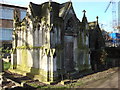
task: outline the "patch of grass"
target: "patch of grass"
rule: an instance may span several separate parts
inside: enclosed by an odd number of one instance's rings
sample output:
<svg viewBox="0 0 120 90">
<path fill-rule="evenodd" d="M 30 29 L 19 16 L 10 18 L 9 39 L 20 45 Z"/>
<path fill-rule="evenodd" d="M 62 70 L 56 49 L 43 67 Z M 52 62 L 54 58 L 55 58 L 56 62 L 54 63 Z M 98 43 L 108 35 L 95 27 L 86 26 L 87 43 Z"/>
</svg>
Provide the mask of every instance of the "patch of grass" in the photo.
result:
<svg viewBox="0 0 120 90">
<path fill-rule="evenodd" d="M 61 89 L 70 88 L 66 86 L 62 86 L 52 85 L 38 85 L 34 83 L 26 83 L 29 85 L 35 88 L 39 88 L 38 89 L 42 88 L 53 89 L 54 88 Z"/>
<path fill-rule="evenodd" d="M 8 70 L 10 67 L 11 63 L 9 62 L 3 62 L 3 64 L 4 70 Z"/>
<path fill-rule="evenodd" d="M 79 81 L 79 82 L 72 83 L 65 85 L 69 88 L 75 88 L 80 86 L 84 84 L 84 82 L 83 81 Z"/>
<path fill-rule="evenodd" d="M 38 87 L 39 88 L 52 88 L 50 89 L 54 88 L 61 89 L 65 89 L 69 87 L 61 86 L 54 86 L 50 85 L 50 86 Z"/>
<path fill-rule="evenodd" d="M 64 89 L 69 87 L 66 86 L 51 86 L 51 88 L 61 88 Z"/>
<path fill-rule="evenodd" d="M 35 83 L 26 83 L 29 85 L 35 88 L 39 87 L 43 87 L 41 86 L 40 86 Z"/>
<path fill-rule="evenodd" d="M 39 86 L 36 88 L 52 88 L 50 89 L 55 88 L 57 88 L 60 89 L 58 88 L 62 89 L 69 88 L 65 86 L 57 86 L 53 85 L 55 86 L 51 85 L 46 85 L 48 86 Z"/>
</svg>

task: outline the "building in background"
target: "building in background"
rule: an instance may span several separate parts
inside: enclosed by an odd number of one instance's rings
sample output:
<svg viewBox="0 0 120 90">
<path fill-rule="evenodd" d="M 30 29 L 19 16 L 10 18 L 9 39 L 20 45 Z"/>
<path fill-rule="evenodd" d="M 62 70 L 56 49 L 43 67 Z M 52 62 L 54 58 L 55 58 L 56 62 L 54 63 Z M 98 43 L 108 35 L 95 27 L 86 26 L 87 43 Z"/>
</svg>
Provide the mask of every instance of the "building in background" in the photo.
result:
<svg viewBox="0 0 120 90">
<path fill-rule="evenodd" d="M 12 47 L 12 39 L 13 25 L 14 11 L 17 10 L 18 11 L 20 16 L 20 20 L 22 21 L 22 20 L 26 14 L 26 10 L 27 8 L 26 7 L 22 7 L 13 5 L 5 4 L 0 3 L 0 48 L 1 46 L 5 48 L 10 47 Z"/>
</svg>

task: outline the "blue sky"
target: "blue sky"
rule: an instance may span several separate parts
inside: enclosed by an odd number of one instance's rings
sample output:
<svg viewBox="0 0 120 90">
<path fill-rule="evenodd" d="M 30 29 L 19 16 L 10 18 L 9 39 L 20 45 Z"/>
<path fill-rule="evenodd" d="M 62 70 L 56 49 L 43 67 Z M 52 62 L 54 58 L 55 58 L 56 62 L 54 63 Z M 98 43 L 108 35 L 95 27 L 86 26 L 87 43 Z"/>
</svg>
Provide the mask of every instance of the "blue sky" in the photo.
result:
<svg viewBox="0 0 120 90">
<path fill-rule="evenodd" d="M 96 16 L 100 17 L 99 18 L 99 23 L 102 24 L 103 24 L 103 29 L 104 27 L 107 31 L 111 31 L 112 29 L 112 3 L 105 14 L 104 12 L 108 5 L 110 1 L 111 0 L 71 0 L 73 3 L 73 7 L 75 12 L 77 16 L 80 20 L 81 21 L 83 16 L 83 12 L 81 11 L 86 10 L 86 15 L 88 19 L 89 22 L 94 21 L 96 20 Z M 26 7 L 28 6 L 30 1 L 38 4 L 48 1 L 49 0 L 0 0 L 0 2 L 2 2 L 10 4 L 18 5 L 22 6 L 26 6 Z M 52 0 L 60 3 L 63 3 L 67 1 L 71 1 L 69 0 Z M 117 6 L 116 7 L 116 12 L 117 10 Z M 117 2 L 120 0 L 116 0 Z M 115 4 L 117 5 L 117 3 Z M 116 14 L 117 16 L 117 13 Z M 117 17 L 116 18 L 117 20 Z"/>
</svg>

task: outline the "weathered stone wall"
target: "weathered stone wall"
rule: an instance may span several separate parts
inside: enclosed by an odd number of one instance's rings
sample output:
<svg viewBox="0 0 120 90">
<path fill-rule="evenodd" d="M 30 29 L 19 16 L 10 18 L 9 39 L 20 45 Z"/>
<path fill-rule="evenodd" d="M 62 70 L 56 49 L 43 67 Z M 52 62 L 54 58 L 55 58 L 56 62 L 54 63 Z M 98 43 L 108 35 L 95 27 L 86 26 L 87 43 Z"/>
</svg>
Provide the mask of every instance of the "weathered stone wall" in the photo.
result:
<svg viewBox="0 0 120 90">
<path fill-rule="evenodd" d="M 36 24 L 36 28 L 33 28 L 32 23 L 31 24 L 30 22 L 29 27 L 23 26 L 17 31 L 15 31 L 15 32 L 17 36 L 15 37 L 14 38 L 14 45 L 13 43 L 14 49 L 14 54 L 12 54 L 12 58 L 14 58 L 12 62 L 13 68 L 14 66 L 18 73 L 21 73 L 19 72 L 23 73 L 23 72 L 27 74 L 28 73 L 34 75 L 34 78 L 38 78 L 39 80 L 48 81 L 53 81 L 56 76 L 57 78 L 57 74 L 53 73 L 57 71 L 56 60 L 57 57 L 55 56 L 54 58 L 53 56 L 55 52 L 54 46 L 54 48 L 50 48 L 50 28 L 44 23 L 39 23 L 40 26 L 38 28 Z M 54 39 L 55 39 L 56 43 L 59 42 L 58 39 L 60 37 L 56 38 L 58 33 L 56 27 L 54 30 L 56 31 Z M 40 78 L 41 77 L 43 78 Z"/>
</svg>

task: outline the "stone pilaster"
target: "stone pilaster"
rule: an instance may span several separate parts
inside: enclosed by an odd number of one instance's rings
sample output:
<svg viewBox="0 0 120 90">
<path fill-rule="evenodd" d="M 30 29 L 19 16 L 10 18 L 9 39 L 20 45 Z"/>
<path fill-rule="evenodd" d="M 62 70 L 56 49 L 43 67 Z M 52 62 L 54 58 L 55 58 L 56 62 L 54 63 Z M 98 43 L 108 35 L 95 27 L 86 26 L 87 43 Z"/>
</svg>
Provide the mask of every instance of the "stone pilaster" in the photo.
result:
<svg viewBox="0 0 120 90">
<path fill-rule="evenodd" d="M 75 69 L 79 69 L 77 67 L 77 60 L 79 59 L 78 56 L 78 51 L 77 53 L 78 49 L 77 42 L 77 37 L 74 37 L 74 46 L 73 51 L 74 57 Z"/>
<path fill-rule="evenodd" d="M 26 31 L 24 29 L 23 33 L 24 37 L 23 35 L 23 44 L 25 47 L 26 43 Z"/>
<path fill-rule="evenodd" d="M 42 45 L 46 44 L 45 43 L 45 25 L 43 25 L 42 28 Z"/>
<path fill-rule="evenodd" d="M 39 32 L 38 34 L 38 28 L 36 28 L 34 32 L 35 34 L 35 46 L 38 46 L 38 36 Z"/>
<path fill-rule="evenodd" d="M 33 59 L 34 61 L 33 54 L 33 49 L 29 49 L 31 50 L 27 50 L 28 55 L 28 59 L 27 64 L 28 62 L 28 67 L 33 67 Z"/>
<path fill-rule="evenodd" d="M 42 35 L 42 27 L 40 25 L 39 32 L 39 46 L 42 46 L 42 38 L 43 40 Z"/>
<path fill-rule="evenodd" d="M 27 42 L 29 46 L 33 46 L 33 32 L 31 27 L 30 26 L 27 32 L 28 36 L 28 41 Z"/>
<path fill-rule="evenodd" d="M 20 65 L 21 63 L 21 53 L 22 55 L 21 49 L 17 49 L 17 63 L 16 61 L 17 65 Z"/>
<path fill-rule="evenodd" d="M 17 48 L 16 50 L 17 44 L 18 36 L 16 31 L 14 31 L 13 38 L 13 51 L 11 55 L 11 64 L 13 65 L 13 69 L 15 69 L 17 65 Z"/>
</svg>

